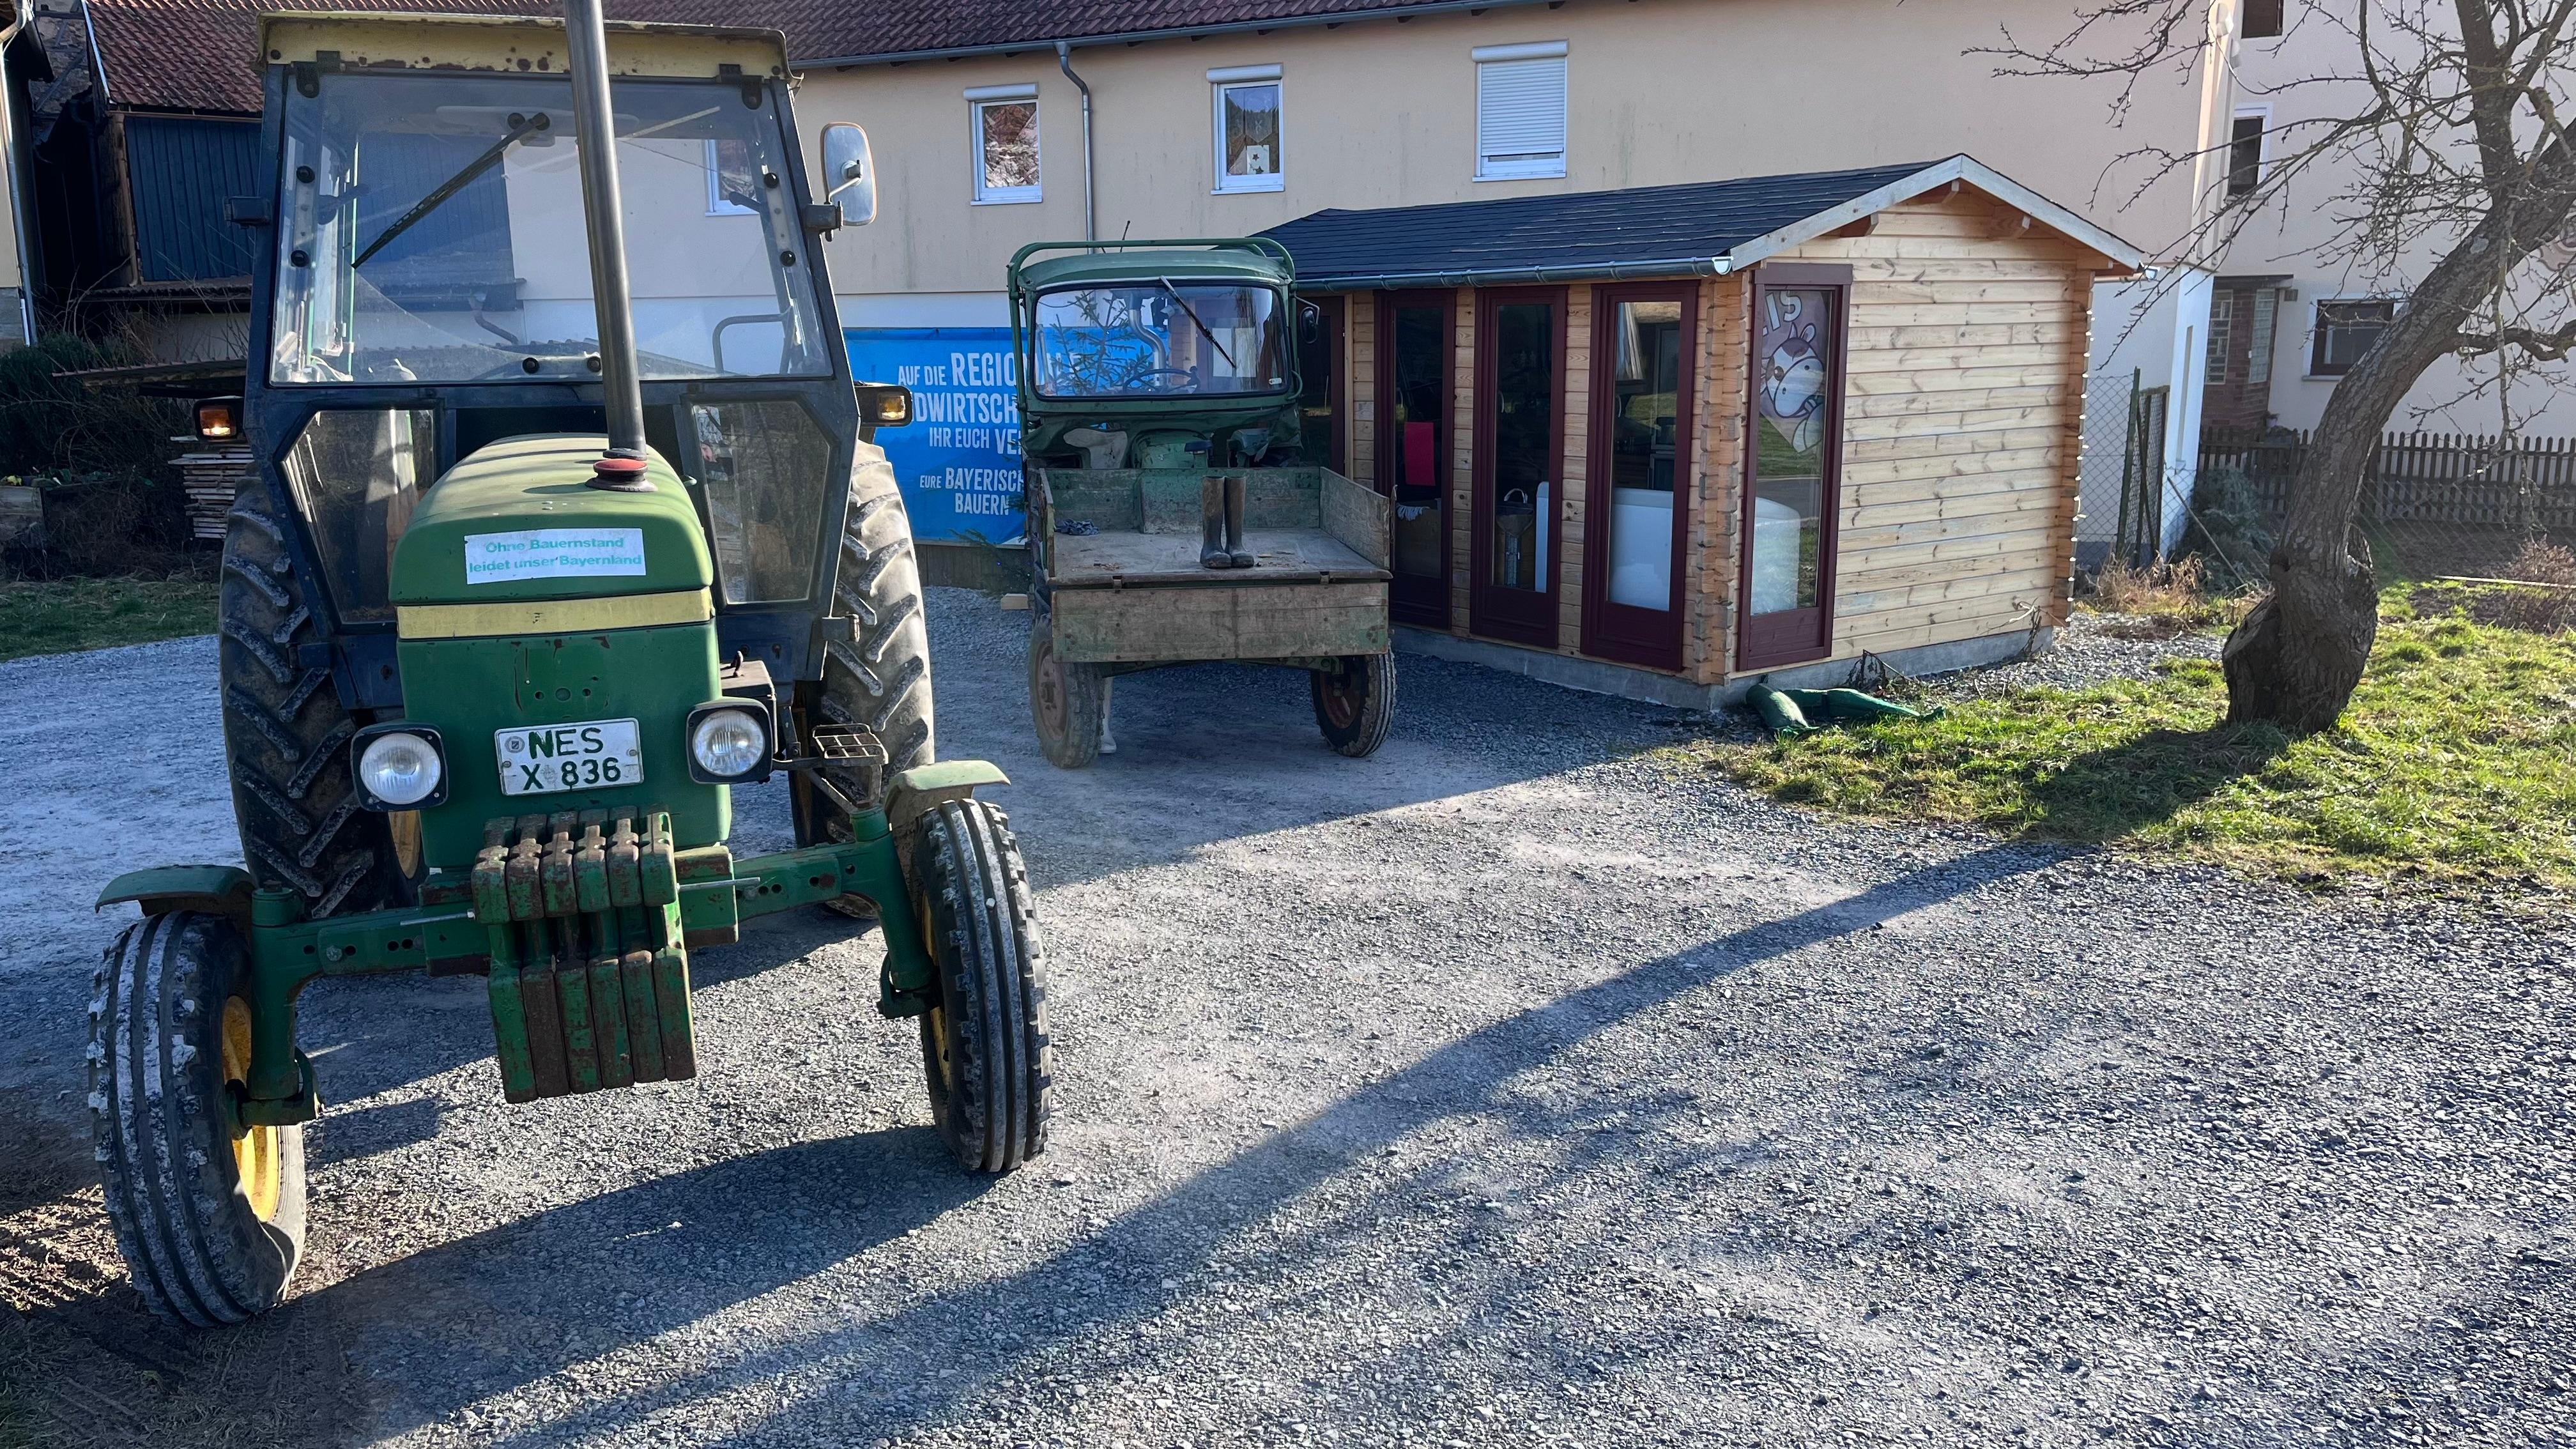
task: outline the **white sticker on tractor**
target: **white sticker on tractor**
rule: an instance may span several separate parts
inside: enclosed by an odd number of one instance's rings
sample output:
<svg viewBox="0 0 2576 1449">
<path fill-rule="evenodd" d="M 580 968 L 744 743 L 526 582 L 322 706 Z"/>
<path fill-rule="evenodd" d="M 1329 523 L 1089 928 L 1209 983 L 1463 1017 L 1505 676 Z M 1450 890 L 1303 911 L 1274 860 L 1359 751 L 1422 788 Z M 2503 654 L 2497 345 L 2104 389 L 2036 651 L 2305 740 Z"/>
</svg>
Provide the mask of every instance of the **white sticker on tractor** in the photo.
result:
<svg viewBox="0 0 2576 1449">
<path fill-rule="evenodd" d="M 640 576 L 647 573 L 641 529 L 542 529 L 466 536 L 465 543 L 466 576 L 468 585 L 546 578 L 592 576 Z"/>
</svg>

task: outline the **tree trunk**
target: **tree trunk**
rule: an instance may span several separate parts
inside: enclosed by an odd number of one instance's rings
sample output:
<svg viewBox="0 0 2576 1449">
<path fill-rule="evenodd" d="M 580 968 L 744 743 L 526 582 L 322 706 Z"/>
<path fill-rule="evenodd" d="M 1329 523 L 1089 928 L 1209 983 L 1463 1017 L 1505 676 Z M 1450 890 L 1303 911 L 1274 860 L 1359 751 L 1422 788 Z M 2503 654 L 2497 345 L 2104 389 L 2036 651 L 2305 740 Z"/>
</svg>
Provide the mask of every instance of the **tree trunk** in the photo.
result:
<svg viewBox="0 0 2576 1449">
<path fill-rule="evenodd" d="M 2369 550 L 2354 528 L 2367 469 L 2391 415 L 2430 364 L 2458 346 L 2463 325 L 2497 282 L 2496 248 L 2510 239 L 2519 255 L 2531 251 L 2563 224 L 2576 193 L 2576 171 L 2564 147 L 2552 143 L 2534 166 L 2533 183 L 2490 214 L 2428 273 L 2397 317 L 2334 389 L 2291 487 L 2287 521 L 2269 563 L 2272 593 L 2231 632 L 2222 659 L 2229 695 L 2228 722 L 2270 721 L 2295 734 L 2332 728 L 2360 681 L 2377 633 L 2377 583 Z"/>
</svg>

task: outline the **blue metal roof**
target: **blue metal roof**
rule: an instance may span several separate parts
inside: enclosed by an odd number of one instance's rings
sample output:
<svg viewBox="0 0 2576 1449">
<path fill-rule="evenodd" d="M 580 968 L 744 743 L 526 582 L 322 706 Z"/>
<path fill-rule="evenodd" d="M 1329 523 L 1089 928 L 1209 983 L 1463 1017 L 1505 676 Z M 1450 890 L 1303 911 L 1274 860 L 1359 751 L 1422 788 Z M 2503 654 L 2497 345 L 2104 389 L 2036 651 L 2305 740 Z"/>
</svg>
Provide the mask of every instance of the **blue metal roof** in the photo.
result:
<svg viewBox="0 0 2576 1449">
<path fill-rule="evenodd" d="M 1289 246 L 1301 288 L 1326 289 L 1721 272 L 1795 243 L 1787 234 L 1820 232 L 1960 178 L 2132 266 L 2135 252 L 2107 234 L 1963 156 L 1945 160 L 1666 186 L 1529 196 L 1374 210 L 1325 210 L 1263 232 Z"/>
</svg>

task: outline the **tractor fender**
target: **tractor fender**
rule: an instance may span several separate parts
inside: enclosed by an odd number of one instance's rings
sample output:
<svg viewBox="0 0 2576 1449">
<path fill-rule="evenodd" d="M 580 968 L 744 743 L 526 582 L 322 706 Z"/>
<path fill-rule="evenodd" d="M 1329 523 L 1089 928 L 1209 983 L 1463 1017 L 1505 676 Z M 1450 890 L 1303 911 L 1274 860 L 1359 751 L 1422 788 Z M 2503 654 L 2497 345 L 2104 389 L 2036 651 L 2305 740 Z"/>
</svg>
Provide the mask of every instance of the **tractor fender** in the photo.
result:
<svg viewBox="0 0 2576 1449">
<path fill-rule="evenodd" d="M 899 840 L 914 821 L 946 801 L 970 799 L 978 786 L 1009 784 L 1008 778 L 998 766 L 983 760 L 952 760 L 914 767 L 891 776 L 884 791 L 888 828 Z"/>
<path fill-rule="evenodd" d="M 240 923 L 248 923 L 255 884 L 253 878 L 241 868 L 226 865 L 196 864 L 152 868 L 119 875 L 104 888 L 93 910 L 128 901 L 138 903 L 146 917 L 184 910 L 229 917 Z"/>
</svg>

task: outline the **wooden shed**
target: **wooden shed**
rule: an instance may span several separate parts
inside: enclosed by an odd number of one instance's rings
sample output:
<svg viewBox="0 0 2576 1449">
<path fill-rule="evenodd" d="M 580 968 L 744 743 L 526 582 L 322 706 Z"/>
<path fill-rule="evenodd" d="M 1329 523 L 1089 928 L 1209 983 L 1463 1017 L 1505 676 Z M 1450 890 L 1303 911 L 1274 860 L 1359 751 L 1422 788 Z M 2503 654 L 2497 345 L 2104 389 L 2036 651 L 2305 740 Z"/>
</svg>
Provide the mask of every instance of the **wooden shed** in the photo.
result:
<svg viewBox="0 0 2576 1449">
<path fill-rule="evenodd" d="M 2095 281 L 2134 273 L 2143 259 L 2125 242 L 1963 155 L 1933 163 L 1383 210 L 1319 212 L 1276 228 L 1325 324 L 1304 346 L 1309 455 L 1390 496 L 1396 517 L 1392 595 L 1400 646 L 1508 667 L 1570 685 L 1703 708 L 1733 697 L 1753 678 L 1841 676 L 1864 650 L 1916 674 L 2008 656 L 2063 621 L 2069 601 L 2091 300 Z"/>
</svg>

